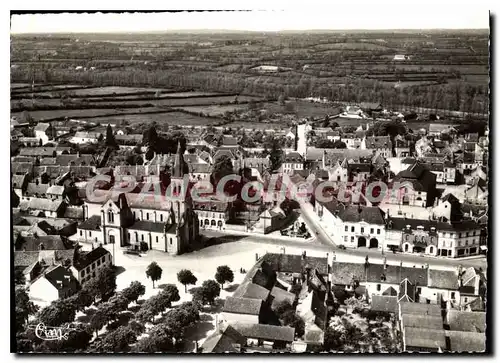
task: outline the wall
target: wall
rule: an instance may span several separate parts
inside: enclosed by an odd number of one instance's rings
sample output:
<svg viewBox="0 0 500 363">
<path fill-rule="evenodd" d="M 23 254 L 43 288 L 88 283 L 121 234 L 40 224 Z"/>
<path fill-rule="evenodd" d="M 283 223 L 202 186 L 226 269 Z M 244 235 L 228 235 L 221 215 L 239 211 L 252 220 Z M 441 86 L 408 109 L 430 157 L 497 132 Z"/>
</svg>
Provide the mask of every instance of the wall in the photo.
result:
<svg viewBox="0 0 500 363">
<path fill-rule="evenodd" d="M 59 298 L 59 292 L 45 277 L 41 277 L 33 283 L 29 289 L 29 295 L 30 299 L 44 301 L 49 303 Z"/>
</svg>

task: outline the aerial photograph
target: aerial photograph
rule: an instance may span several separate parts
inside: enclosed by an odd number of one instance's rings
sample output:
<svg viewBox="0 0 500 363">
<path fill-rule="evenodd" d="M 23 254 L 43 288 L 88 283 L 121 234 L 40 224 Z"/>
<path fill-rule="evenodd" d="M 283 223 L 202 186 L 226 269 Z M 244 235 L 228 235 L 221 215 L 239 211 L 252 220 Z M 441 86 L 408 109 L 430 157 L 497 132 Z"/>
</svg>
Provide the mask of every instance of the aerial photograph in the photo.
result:
<svg viewBox="0 0 500 363">
<path fill-rule="evenodd" d="M 433 17 L 400 10 L 400 16 L 387 14 L 381 8 L 374 14 L 353 9 L 331 13 L 319 9 L 293 14 L 283 11 L 10 13 L 10 168 L 11 298 L 10 324 L 11 353 L 27 354 L 148 353 L 180 354 L 313 353 L 415 354 L 424 352 L 485 354 L 491 351 L 488 296 L 490 149 L 490 14 L 484 10 L 437 10 Z"/>
</svg>

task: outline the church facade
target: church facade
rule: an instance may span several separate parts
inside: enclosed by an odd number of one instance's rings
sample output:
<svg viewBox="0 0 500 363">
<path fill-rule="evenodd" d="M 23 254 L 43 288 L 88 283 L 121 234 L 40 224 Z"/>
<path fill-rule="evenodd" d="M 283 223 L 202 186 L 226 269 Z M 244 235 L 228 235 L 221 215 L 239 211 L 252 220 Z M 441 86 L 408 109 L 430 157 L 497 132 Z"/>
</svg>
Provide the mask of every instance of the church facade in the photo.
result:
<svg viewBox="0 0 500 363">
<path fill-rule="evenodd" d="M 111 191 L 108 199 L 97 209 L 95 203 L 86 202 L 86 212 L 85 218 L 91 218 L 96 222 L 92 224 L 84 222 L 78 227 L 77 236 L 85 236 L 85 240 L 97 244 L 118 244 L 122 247 L 139 250 L 145 248 L 159 250 L 174 255 L 180 254 L 189 250 L 192 243 L 198 239 L 199 233 L 199 224 L 197 216 L 193 208 L 193 204 L 187 189 L 189 185 L 188 178 L 183 178 L 188 170 L 183 158 L 179 144 L 171 175 L 171 180 L 165 195 L 156 195 L 152 193 L 115 193 Z M 94 237 L 89 237 L 89 230 L 94 230 Z"/>
</svg>

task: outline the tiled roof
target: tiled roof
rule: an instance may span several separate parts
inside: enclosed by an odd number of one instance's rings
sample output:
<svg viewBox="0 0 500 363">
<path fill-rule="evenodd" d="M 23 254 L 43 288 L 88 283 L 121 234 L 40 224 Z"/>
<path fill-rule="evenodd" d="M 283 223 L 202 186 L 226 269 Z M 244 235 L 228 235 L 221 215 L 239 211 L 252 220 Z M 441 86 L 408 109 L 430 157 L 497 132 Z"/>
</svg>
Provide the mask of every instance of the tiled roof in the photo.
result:
<svg viewBox="0 0 500 363">
<path fill-rule="evenodd" d="M 427 348 L 436 350 L 441 349 L 443 352 L 446 348 L 446 341 L 445 332 L 443 329 L 439 330 L 430 329 L 416 328 L 413 327 L 405 329 L 405 343 L 407 348 Z"/>
<path fill-rule="evenodd" d="M 483 333 L 470 332 L 456 331 L 446 331 L 446 336 L 449 337 L 450 345 L 450 351 L 455 353 L 468 352 L 484 352 L 486 348 L 486 335 Z"/>
<path fill-rule="evenodd" d="M 451 330 L 458 331 L 464 331 L 473 332 L 484 333 L 486 329 L 486 312 L 473 312 L 453 310 L 449 310 L 447 316 L 447 322 Z"/>
<path fill-rule="evenodd" d="M 344 210 L 340 211 L 339 216 L 340 219 L 345 222 L 357 223 L 363 221 L 367 223 L 372 224 L 385 225 L 384 212 L 380 208 L 376 207 L 354 206 L 347 206 Z"/>
<path fill-rule="evenodd" d="M 42 123 L 40 122 L 35 126 L 34 131 L 40 131 L 45 132 L 50 126 L 50 124 L 48 123 Z"/>
<path fill-rule="evenodd" d="M 65 209 L 63 217 L 65 218 L 74 219 L 83 219 L 84 213 L 82 207 L 73 206 L 69 206 Z"/>
<path fill-rule="evenodd" d="M 372 295 L 371 300 L 372 298 L 371 305 L 371 310 L 376 311 L 392 313 L 397 313 L 398 305 L 397 297 L 395 296 L 388 296 Z"/>
<path fill-rule="evenodd" d="M 131 230 L 136 230 L 152 232 L 157 233 L 163 233 L 165 229 L 165 223 L 146 221 L 142 220 L 144 221 L 135 221 L 133 225 L 127 228 Z"/>
<path fill-rule="evenodd" d="M 17 267 L 26 267 L 31 265 L 37 261 L 38 261 L 39 252 L 38 250 L 36 251 L 15 251 L 14 254 L 14 266 Z"/>
<path fill-rule="evenodd" d="M 376 136 L 372 137 L 367 137 L 365 141 L 366 147 L 368 149 L 381 149 L 392 148 L 392 143 L 390 137 L 391 136 Z"/>
<path fill-rule="evenodd" d="M 99 259 L 106 255 L 111 254 L 107 250 L 102 247 L 98 247 L 93 250 L 89 252 L 85 253 L 86 252 L 81 252 L 77 259 L 74 260 L 73 265 L 78 271 L 80 271 Z"/>
<path fill-rule="evenodd" d="M 277 341 L 292 342 L 294 341 L 295 329 L 290 327 L 269 325 L 263 324 L 250 324 L 238 323 L 231 325 L 241 334 L 247 338 L 260 339 L 268 341 Z"/>
<path fill-rule="evenodd" d="M 242 350 L 237 348 L 236 344 L 242 346 L 246 343 L 246 339 L 237 331 L 230 325 L 226 325 L 221 332 L 216 330 L 214 333 L 205 340 L 201 347 L 202 349 L 202 353 L 225 353 L 227 352 L 238 353 Z"/>
<path fill-rule="evenodd" d="M 365 268 L 364 264 L 360 263 L 350 263 L 338 262 L 334 261 L 332 264 L 331 276 L 331 280 L 332 284 L 343 285 L 349 285 L 355 280 L 361 281 L 365 281 Z"/>
<path fill-rule="evenodd" d="M 402 314 L 402 325 L 404 329 L 408 328 L 413 327 L 428 329 L 434 329 L 438 330 L 443 329 L 443 321 L 441 316 L 434 316 L 414 314 Z"/>
<path fill-rule="evenodd" d="M 239 314 L 259 315 L 262 307 L 262 303 L 263 303 L 261 299 L 241 298 L 231 297 L 226 298 L 224 306 L 222 310 L 223 312 Z"/>
<path fill-rule="evenodd" d="M 24 186 L 26 179 L 26 175 L 13 175 L 12 178 L 12 187 L 15 189 L 19 189 Z"/>
<path fill-rule="evenodd" d="M 48 184 L 44 184 L 28 183 L 25 195 L 31 197 L 36 195 L 40 197 L 46 194 L 47 191 L 50 185 Z"/>
<path fill-rule="evenodd" d="M 441 316 L 441 307 L 438 305 L 409 302 L 400 302 L 400 309 L 402 314 L 411 314 L 424 315 Z"/>
<path fill-rule="evenodd" d="M 191 173 L 203 173 L 207 174 L 211 173 L 211 165 L 204 163 L 194 163 L 192 164 L 188 164 L 190 174 Z"/>
<path fill-rule="evenodd" d="M 48 272 L 44 273 L 44 277 L 58 290 L 63 292 L 67 291 L 71 291 L 76 292 L 78 287 L 78 284 L 72 273 L 66 268 L 59 265 Z"/>
<path fill-rule="evenodd" d="M 21 251 L 24 249 L 27 251 L 39 251 L 42 244 L 44 250 L 64 250 L 73 248 L 73 244 L 67 241 L 58 235 L 47 235 L 49 236 L 27 237 L 23 237 L 19 240 L 17 242 L 15 247 L 16 251 Z"/>
<path fill-rule="evenodd" d="M 455 271 L 437 270 L 433 270 L 429 269 L 428 274 L 428 286 L 431 287 L 440 289 L 457 290 L 459 286 L 458 283 L 458 276 Z"/>
<path fill-rule="evenodd" d="M 299 273 L 303 271 L 303 267 L 314 269 L 318 270 L 321 274 L 328 274 L 328 262 L 326 257 L 323 258 L 306 256 L 304 260 L 303 260 L 301 255 L 279 254 L 272 253 L 268 253 L 263 256 L 263 261 L 270 265 L 273 270 L 277 272 L 284 272 Z"/>
<path fill-rule="evenodd" d="M 276 286 L 274 286 L 271 291 L 271 294 L 273 298 L 273 306 L 275 306 L 280 303 L 286 301 L 288 301 L 292 305 L 295 299 L 295 294 L 292 293 L 280 288 Z"/>
<path fill-rule="evenodd" d="M 101 216 L 97 215 L 93 215 L 79 225 L 78 226 L 79 229 L 90 230 L 97 230 L 97 231 L 101 229 Z"/>
<path fill-rule="evenodd" d="M 251 282 L 247 281 L 239 286 L 237 290 L 234 292 L 233 297 L 238 298 L 260 299 L 265 301 L 268 297 L 270 292 L 265 288 Z"/>
<path fill-rule="evenodd" d="M 52 185 L 47 189 L 46 194 L 61 195 L 61 197 L 64 193 L 64 186 Z"/>
</svg>

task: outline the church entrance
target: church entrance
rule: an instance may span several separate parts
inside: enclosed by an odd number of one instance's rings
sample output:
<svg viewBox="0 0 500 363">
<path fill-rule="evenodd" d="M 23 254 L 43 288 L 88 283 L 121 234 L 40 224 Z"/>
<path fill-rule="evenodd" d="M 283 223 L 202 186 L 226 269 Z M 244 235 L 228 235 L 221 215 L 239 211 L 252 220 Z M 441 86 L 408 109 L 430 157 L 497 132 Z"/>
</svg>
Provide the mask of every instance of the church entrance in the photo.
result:
<svg viewBox="0 0 500 363">
<path fill-rule="evenodd" d="M 358 240 L 358 247 L 366 247 L 367 243 L 366 238 L 364 237 L 359 237 Z"/>
</svg>

